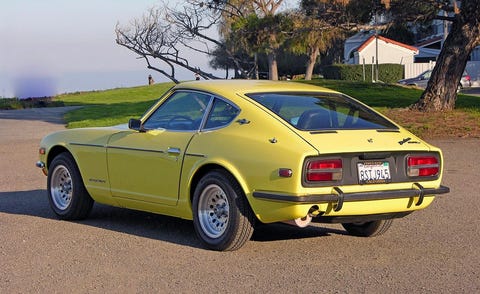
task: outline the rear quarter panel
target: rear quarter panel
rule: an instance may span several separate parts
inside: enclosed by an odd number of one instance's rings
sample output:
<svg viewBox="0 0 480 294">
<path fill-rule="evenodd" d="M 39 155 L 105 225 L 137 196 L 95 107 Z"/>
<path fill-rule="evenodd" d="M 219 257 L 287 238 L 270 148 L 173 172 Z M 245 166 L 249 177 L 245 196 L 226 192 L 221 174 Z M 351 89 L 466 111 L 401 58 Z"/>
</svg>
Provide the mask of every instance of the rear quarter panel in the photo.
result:
<svg viewBox="0 0 480 294">
<path fill-rule="evenodd" d="M 203 166 L 210 164 L 221 166 L 233 174 L 241 186 L 258 217 L 262 210 L 272 210 L 272 204 L 252 198 L 252 193 L 257 190 L 278 192 L 293 191 L 301 190 L 301 180 L 303 161 L 304 157 L 318 154 L 314 148 L 276 118 L 267 114 L 262 110 L 247 104 L 239 106 L 242 110 L 236 120 L 241 119 L 249 120 L 249 124 L 241 124 L 235 121 L 225 128 L 200 133 L 194 137 L 188 149 L 187 154 L 203 155 L 203 157 L 186 156 L 182 178 L 180 203 L 189 202 L 188 196 L 192 178 L 194 173 Z M 292 177 L 285 178 L 278 175 L 279 168 L 289 168 L 293 172 Z"/>
</svg>

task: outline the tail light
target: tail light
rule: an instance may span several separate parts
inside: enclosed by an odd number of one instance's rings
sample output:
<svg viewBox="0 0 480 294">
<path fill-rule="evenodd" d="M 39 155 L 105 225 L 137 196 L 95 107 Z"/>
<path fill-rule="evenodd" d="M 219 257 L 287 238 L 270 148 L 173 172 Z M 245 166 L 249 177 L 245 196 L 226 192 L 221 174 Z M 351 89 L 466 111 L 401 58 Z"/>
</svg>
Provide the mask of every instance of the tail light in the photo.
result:
<svg viewBox="0 0 480 294">
<path fill-rule="evenodd" d="M 430 177 L 439 175 L 440 166 L 438 158 L 434 156 L 408 156 L 407 159 L 407 175 L 410 177 Z"/>
<path fill-rule="evenodd" d="M 334 181 L 342 180 L 343 169 L 342 168 L 342 159 L 318 159 L 316 160 L 312 160 L 307 163 L 306 170 L 306 180 L 309 182 Z"/>
<path fill-rule="evenodd" d="M 470 79 L 472 78 L 468 75 L 465 75 L 463 78 L 468 81 L 472 80 Z"/>
</svg>

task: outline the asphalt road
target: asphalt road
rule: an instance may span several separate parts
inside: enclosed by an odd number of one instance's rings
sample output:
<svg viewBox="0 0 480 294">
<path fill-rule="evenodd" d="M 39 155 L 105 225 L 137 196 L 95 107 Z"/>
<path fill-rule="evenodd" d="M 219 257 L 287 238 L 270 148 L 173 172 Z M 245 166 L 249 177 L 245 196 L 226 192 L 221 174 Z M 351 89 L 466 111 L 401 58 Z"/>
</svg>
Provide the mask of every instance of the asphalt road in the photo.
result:
<svg viewBox="0 0 480 294">
<path fill-rule="evenodd" d="M 479 210 L 480 140 L 451 139 L 433 142 L 443 149 L 446 162 L 444 184 L 451 187 L 451 193 L 439 196 L 429 208 L 396 221 L 386 234 L 375 238 L 357 238 L 346 235 L 339 225 L 317 225 L 302 229 L 279 224 L 264 226 L 258 229 L 251 240 L 241 250 L 233 252 L 214 252 L 203 249 L 194 234 L 192 222 L 183 220 L 99 205 L 95 205 L 90 218 L 84 221 L 74 222 L 58 221 L 49 209 L 45 191 L 46 178 L 35 165 L 39 139 L 49 132 L 63 128 L 60 117 L 62 108 L 18 111 L 0 111 L 0 293 L 268 293 L 480 293 L 480 231 Z"/>
</svg>

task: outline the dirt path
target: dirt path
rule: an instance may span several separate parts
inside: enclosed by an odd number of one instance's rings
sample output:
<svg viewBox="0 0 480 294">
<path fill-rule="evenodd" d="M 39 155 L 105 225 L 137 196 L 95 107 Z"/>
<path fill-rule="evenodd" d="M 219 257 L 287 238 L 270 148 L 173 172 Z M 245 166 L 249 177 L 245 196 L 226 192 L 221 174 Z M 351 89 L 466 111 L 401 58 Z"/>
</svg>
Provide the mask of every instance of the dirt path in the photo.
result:
<svg viewBox="0 0 480 294">
<path fill-rule="evenodd" d="M 62 109 L 40 109 L 20 111 L 0 111 L 0 270 L 0 293 L 69 293 L 217 293 L 298 293 L 302 292 L 327 293 L 480 293 L 480 252 L 477 247 L 480 242 L 480 197 L 478 193 L 480 168 L 480 140 L 445 140 L 433 142 L 444 150 L 446 165 L 444 184 L 451 187 L 452 193 L 440 197 L 427 209 L 396 221 L 388 233 L 378 238 L 355 238 L 346 235 L 339 225 L 317 226 L 301 229 L 280 225 L 263 226 L 257 230 L 252 241 L 239 251 L 223 253 L 204 250 L 196 239 L 191 222 L 172 218 L 99 205 L 95 205 L 91 216 L 88 220 L 77 222 L 58 221 L 50 211 L 45 192 L 46 178 L 34 165 L 40 138 L 51 131 L 62 129 L 61 116 Z"/>
</svg>

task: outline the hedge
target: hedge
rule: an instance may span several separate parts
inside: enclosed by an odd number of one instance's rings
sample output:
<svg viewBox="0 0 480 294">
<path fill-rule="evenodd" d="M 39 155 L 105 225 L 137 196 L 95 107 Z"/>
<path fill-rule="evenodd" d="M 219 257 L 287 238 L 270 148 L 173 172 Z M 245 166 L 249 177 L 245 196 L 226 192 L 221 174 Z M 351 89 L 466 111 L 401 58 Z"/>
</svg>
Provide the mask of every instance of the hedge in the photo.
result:
<svg viewBox="0 0 480 294">
<path fill-rule="evenodd" d="M 363 73 L 365 70 L 365 81 L 372 81 L 372 64 L 359 65 L 335 64 L 333 65 L 324 67 L 323 72 L 324 78 L 329 79 L 343 80 L 354 81 L 364 81 Z M 403 78 L 403 73 L 404 67 L 400 64 L 379 64 L 378 66 L 379 68 L 378 79 L 383 82 L 388 83 L 394 83 Z"/>
</svg>

